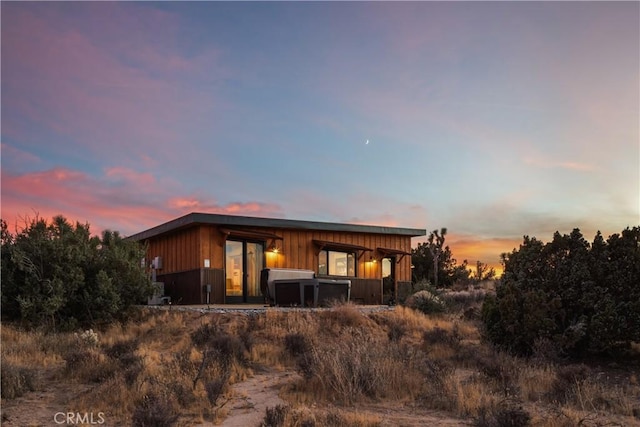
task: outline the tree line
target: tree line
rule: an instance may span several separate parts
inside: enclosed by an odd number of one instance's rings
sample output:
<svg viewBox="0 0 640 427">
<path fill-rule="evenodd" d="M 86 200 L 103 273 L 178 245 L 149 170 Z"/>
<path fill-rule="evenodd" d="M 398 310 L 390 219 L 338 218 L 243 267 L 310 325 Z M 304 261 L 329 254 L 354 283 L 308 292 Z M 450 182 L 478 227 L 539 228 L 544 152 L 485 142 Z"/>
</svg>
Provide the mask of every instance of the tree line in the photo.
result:
<svg viewBox="0 0 640 427">
<path fill-rule="evenodd" d="M 447 229 L 443 228 L 434 230 L 429 234 L 426 242 L 420 243 L 416 248 L 412 249 L 412 281 L 415 283 L 427 281 L 435 288 L 451 288 L 454 284 L 467 285 L 476 282 L 494 279 L 496 275 L 495 270 L 480 261 L 476 261 L 475 271 L 470 268 L 466 259 L 460 265 L 453 256 L 449 246 L 445 244 Z"/>
<path fill-rule="evenodd" d="M 19 231 L 11 233 L 4 219 L 0 222 L 2 292 L 1 296 L 2 318 L 8 320 L 19 320 L 26 326 L 44 326 L 50 329 L 73 329 L 84 326 L 94 325 L 123 318 L 131 306 L 145 301 L 151 290 L 150 280 L 141 262 L 145 256 L 145 248 L 138 243 L 125 239 L 116 231 L 105 230 L 100 236 L 91 236 L 89 224 L 72 224 L 62 216 L 57 216 L 50 222 L 38 217 L 25 221 L 25 226 Z"/>
<path fill-rule="evenodd" d="M 612 235 L 606 239 L 598 232 L 590 244 L 576 227 L 570 234 L 555 233 L 552 240 L 545 244 L 534 237 L 525 236 L 519 248 L 502 256 L 504 271 L 496 289 L 496 295 L 485 298 L 482 314 L 487 338 L 496 345 L 517 354 L 530 355 L 543 349 L 552 350 L 560 356 L 582 356 L 589 353 L 610 353 L 630 346 L 632 342 L 640 343 L 640 227 L 632 227 Z"/>
</svg>

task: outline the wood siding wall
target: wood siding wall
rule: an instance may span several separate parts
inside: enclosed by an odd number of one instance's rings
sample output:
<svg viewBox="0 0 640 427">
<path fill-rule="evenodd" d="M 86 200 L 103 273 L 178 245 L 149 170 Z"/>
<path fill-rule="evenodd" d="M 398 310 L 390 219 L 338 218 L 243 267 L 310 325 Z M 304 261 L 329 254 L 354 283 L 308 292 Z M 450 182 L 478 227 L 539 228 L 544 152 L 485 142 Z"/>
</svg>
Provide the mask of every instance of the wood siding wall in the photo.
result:
<svg viewBox="0 0 640 427">
<path fill-rule="evenodd" d="M 184 230 L 180 230 L 169 234 L 154 238 L 147 243 L 149 244 L 147 253 L 149 261 L 157 256 L 162 257 L 162 268 L 157 274 L 164 274 L 198 269 L 204 267 L 200 254 L 200 248 L 202 240 L 200 236 L 200 230 L 197 228 L 189 228 Z"/>
<path fill-rule="evenodd" d="M 212 287 L 210 298 L 210 304 L 223 304 L 225 299 L 224 278 L 224 270 L 220 269 L 198 269 L 174 273 L 157 275 L 157 280 L 164 283 L 164 291 L 165 295 L 170 296 L 173 304 L 206 304 L 206 285 L 211 283 Z"/>
<path fill-rule="evenodd" d="M 351 288 L 350 297 L 351 301 L 357 304 L 374 305 L 382 304 L 382 280 L 374 279 L 359 279 L 351 279 Z"/>
<path fill-rule="evenodd" d="M 284 238 L 275 242 L 280 251 L 276 254 L 268 251 L 266 255 L 266 263 L 268 268 L 299 268 L 312 270 L 318 272 L 318 248 L 313 244 L 313 240 L 319 240 L 357 245 L 374 249 L 374 252 L 364 252 L 357 262 L 357 278 L 382 278 L 382 271 L 381 262 L 382 254 L 375 252 L 376 247 L 401 250 L 407 252 L 411 252 L 411 238 L 407 236 L 338 232 L 324 232 L 301 230 L 274 230 L 267 230 Z M 401 261 L 396 265 L 396 280 L 411 281 L 411 257 L 407 255 L 400 260 L 400 255 L 396 259 Z M 375 257 L 377 262 L 370 262 L 370 257 Z"/>
<path fill-rule="evenodd" d="M 201 304 L 201 299 L 200 270 L 192 270 L 176 273 L 158 275 L 157 280 L 164 283 L 164 294 L 171 297 L 172 304 Z"/>
<path fill-rule="evenodd" d="M 381 258 L 384 256 L 374 250 L 379 247 L 411 252 L 411 238 L 407 236 L 362 233 L 260 228 L 254 231 L 270 233 L 280 236 L 282 240 L 263 239 L 266 245 L 265 260 L 265 268 L 297 268 L 318 271 L 318 249 L 312 240 L 318 240 L 357 245 L 370 248 L 375 251 L 361 253 L 357 261 L 357 279 L 381 279 L 374 284 L 369 284 L 377 288 L 382 278 L 382 267 Z M 213 225 L 201 225 L 172 232 L 166 235 L 150 239 L 148 243 L 148 260 L 158 256 L 162 258 L 162 269 L 158 271 L 158 281 L 164 281 L 161 277 L 171 274 L 171 277 L 191 277 L 187 273 L 193 271 L 199 272 L 205 268 L 205 260 L 209 259 L 209 268 L 218 272 L 214 279 L 206 279 L 199 274 L 192 278 L 188 299 L 197 299 L 197 292 L 201 292 L 198 304 L 202 302 L 202 286 L 211 281 L 216 287 L 214 292 L 216 303 L 224 301 L 224 274 L 225 262 L 224 258 L 226 235 Z M 411 282 L 411 257 L 396 255 L 396 278 L 397 282 Z M 268 250 L 273 243 L 279 248 L 278 254 Z M 356 296 L 360 292 L 357 283 L 354 290 Z M 377 262 L 371 262 L 371 257 L 375 258 Z M 172 276 L 176 272 L 183 276 Z"/>
</svg>

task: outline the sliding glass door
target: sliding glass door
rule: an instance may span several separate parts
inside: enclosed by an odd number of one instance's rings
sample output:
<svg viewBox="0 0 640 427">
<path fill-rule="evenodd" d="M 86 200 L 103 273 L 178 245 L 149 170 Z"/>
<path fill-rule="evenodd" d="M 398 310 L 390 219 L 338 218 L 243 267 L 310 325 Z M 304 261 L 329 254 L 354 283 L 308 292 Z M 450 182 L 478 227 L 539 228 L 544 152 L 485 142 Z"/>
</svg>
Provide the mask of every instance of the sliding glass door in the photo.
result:
<svg viewBox="0 0 640 427">
<path fill-rule="evenodd" d="M 237 303 L 248 302 L 259 303 L 264 301 L 260 289 L 260 275 L 261 271 L 264 267 L 264 242 L 258 242 L 243 240 L 227 240 L 226 244 L 225 253 L 226 291 L 226 301 L 232 303 Z"/>
</svg>

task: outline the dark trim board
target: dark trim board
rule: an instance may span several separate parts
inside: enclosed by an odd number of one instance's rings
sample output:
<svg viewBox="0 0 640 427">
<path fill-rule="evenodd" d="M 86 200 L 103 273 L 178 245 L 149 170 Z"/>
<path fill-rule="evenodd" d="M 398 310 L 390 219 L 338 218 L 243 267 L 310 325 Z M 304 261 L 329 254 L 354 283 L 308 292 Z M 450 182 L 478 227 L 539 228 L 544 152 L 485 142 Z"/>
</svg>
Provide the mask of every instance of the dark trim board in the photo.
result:
<svg viewBox="0 0 640 427">
<path fill-rule="evenodd" d="M 426 235 L 426 230 L 420 229 L 405 228 L 351 224 L 295 220 L 238 216 L 201 213 L 191 213 L 173 220 L 139 233 L 129 236 L 129 239 L 138 241 L 148 239 L 158 235 L 200 224 L 227 226 L 254 227 L 324 231 L 347 232 L 356 232 L 378 234 L 387 234 L 409 236 L 414 237 Z"/>
</svg>

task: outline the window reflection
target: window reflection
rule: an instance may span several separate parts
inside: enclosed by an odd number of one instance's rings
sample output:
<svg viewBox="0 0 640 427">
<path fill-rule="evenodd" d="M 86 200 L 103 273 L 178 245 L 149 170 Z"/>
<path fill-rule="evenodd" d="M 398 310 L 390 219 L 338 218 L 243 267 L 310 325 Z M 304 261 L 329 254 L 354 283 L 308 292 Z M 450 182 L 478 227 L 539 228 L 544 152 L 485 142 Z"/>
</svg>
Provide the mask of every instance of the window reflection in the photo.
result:
<svg viewBox="0 0 640 427">
<path fill-rule="evenodd" d="M 349 276 L 354 277 L 356 276 L 356 261 L 355 253 L 351 252 L 332 251 L 322 250 L 319 254 L 318 274 L 321 275 Z"/>
</svg>

